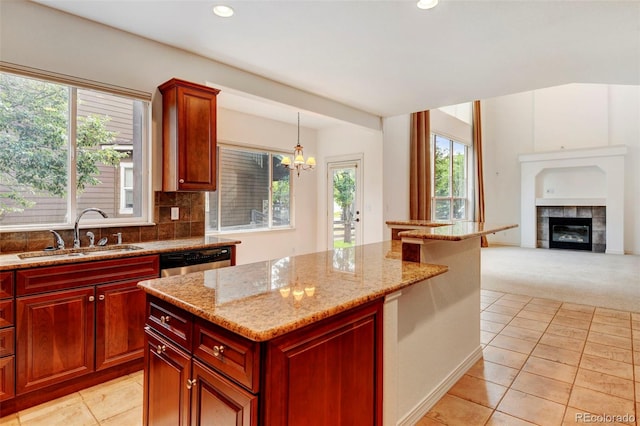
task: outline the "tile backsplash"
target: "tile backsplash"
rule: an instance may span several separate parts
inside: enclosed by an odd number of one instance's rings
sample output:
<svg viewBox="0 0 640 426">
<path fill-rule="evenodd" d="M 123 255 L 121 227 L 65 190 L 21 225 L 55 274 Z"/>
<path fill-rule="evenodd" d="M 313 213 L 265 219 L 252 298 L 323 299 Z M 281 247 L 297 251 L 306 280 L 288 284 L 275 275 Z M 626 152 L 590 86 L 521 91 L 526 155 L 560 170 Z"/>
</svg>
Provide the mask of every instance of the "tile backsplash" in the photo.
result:
<svg viewBox="0 0 640 426">
<path fill-rule="evenodd" d="M 150 241 L 167 240 L 203 236 L 205 232 L 205 192 L 155 192 L 154 197 L 153 217 L 154 225 L 81 229 L 81 245 L 86 246 L 90 244 L 86 235 L 87 231 L 94 232 L 96 241 L 107 236 L 110 245 L 116 243 L 115 233 L 122 233 L 122 242 L 129 244 Z M 10 253 L 41 250 L 48 246 L 54 245 L 53 235 L 47 231 L 29 231 L 27 232 L 6 232 L 0 233 L 0 253 L 5 254 Z M 56 229 L 65 241 L 66 247 L 73 247 L 73 229 L 61 230 Z M 179 207 L 179 220 L 171 220 L 171 207 Z"/>
</svg>

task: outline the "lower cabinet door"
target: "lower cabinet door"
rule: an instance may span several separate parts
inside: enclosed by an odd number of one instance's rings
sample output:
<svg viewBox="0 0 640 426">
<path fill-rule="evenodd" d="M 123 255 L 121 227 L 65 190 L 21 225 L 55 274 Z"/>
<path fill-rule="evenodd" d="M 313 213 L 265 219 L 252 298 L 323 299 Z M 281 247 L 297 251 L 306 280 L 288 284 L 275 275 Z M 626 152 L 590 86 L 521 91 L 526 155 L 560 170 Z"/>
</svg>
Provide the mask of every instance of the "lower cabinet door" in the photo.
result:
<svg viewBox="0 0 640 426">
<path fill-rule="evenodd" d="M 191 357 L 187 354 L 151 331 L 146 331 L 145 360 L 144 395 L 143 421 L 146 426 L 188 426 L 190 392 L 187 387 L 190 371 Z"/>
<path fill-rule="evenodd" d="M 242 426 L 258 425 L 258 398 L 215 372 L 200 362 L 194 359 L 192 369 L 191 389 L 192 393 L 191 414 L 191 425 Z"/>
<path fill-rule="evenodd" d="M 137 286 L 138 279 L 115 284 L 98 285 L 96 293 L 97 297 L 96 306 L 96 370 L 100 370 L 135 359 L 143 357 L 144 343 L 145 299 L 145 292 Z"/>
<path fill-rule="evenodd" d="M 94 368 L 94 317 L 95 313 L 94 300 L 94 287 L 86 287 L 77 289 L 55 292 L 33 296 L 17 297 L 16 344 L 17 394 L 41 388 L 92 372 Z"/>
<path fill-rule="evenodd" d="M 0 401 L 6 400 L 14 397 L 15 393 L 15 356 L 7 356 L 9 357 L 0 358 Z"/>
<path fill-rule="evenodd" d="M 303 425 L 308 426 L 343 425 L 361 425 L 382 426 L 382 303 L 375 302 L 330 319 L 276 338 L 268 343 L 266 363 L 266 383 L 262 390 L 266 396 L 261 412 L 264 416 L 264 424 L 271 426 Z"/>
</svg>

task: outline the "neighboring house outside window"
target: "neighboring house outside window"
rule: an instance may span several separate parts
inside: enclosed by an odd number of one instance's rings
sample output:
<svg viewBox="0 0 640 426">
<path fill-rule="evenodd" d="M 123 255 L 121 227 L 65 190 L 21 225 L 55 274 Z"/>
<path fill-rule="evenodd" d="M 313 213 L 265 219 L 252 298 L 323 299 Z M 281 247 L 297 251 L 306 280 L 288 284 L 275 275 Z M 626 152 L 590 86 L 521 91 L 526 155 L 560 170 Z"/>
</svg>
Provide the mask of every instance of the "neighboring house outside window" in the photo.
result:
<svg viewBox="0 0 640 426">
<path fill-rule="evenodd" d="M 469 216 L 469 185 L 468 174 L 469 147 L 465 144 L 437 134 L 432 134 L 432 141 L 433 165 L 432 170 L 433 176 L 432 218 L 439 221 L 458 220 L 467 220 Z"/>
<path fill-rule="evenodd" d="M 99 218 L 101 224 L 149 222 L 148 192 L 151 185 L 138 176 L 149 176 L 147 154 L 150 148 L 149 135 L 149 101 L 127 96 L 3 72 L 0 72 L 0 227 L 8 229 L 47 229 L 73 224 L 78 212 L 87 207 L 98 207 L 109 215 L 108 219 Z M 97 218 L 87 216 L 87 221 Z"/>
<path fill-rule="evenodd" d="M 235 231 L 292 227 L 292 216 L 290 171 L 280 165 L 281 159 L 287 154 L 221 144 L 218 148 L 218 178 L 217 191 L 208 193 L 207 200 L 206 216 L 207 231 Z"/>
</svg>

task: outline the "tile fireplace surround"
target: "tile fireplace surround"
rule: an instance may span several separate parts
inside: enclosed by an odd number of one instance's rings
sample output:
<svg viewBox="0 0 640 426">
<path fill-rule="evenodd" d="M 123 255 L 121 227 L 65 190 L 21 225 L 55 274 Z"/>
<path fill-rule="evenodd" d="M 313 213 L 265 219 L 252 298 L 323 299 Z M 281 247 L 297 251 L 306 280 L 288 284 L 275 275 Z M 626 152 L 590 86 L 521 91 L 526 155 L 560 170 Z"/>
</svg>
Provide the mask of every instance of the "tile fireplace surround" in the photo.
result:
<svg viewBox="0 0 640 426">
<path fill-rule="evenodd" d="M 591 210 L 591 216 L 594 220 L 594 243 L 600 252 L 604 248 L 606 253 L 624 254 L 624 191 L 626 146 L 620 145 L 583 149 L 554 151 L 520 155 L 521 171 L 521 247 L 545 247 L 543 232 L 547 232 L 546 239 L 548 245 L 548 230 L 542 232 L 540 223 L 550 216 L 569 217 L 575 212 L 575 217 L 579 217 L 578 212 L 582 215 L 588 215 L 587 208 Z M 606 233 L 604 229 L 604 219 L 606 211 Z"/>
<path fill-rule="evenodd" d="M 606 248 L 606 208 L 603 206 L 538 206 L 536 210 L 537 212 L 537 242 L 536 246 L 539 248 L 549 248 L 549 217 L 582 218 L 592 218 L 592 252 L 604 253 Z"/>
</svg>

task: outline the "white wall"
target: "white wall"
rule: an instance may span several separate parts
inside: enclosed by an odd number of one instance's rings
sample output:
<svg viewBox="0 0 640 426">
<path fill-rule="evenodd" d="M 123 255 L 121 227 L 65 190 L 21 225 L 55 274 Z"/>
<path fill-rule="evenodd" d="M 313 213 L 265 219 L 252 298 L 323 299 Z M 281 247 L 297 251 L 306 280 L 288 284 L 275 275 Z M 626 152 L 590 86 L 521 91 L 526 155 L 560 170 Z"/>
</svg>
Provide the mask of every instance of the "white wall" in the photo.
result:
<svg viewBox="0 0 640 426">
<path fill-rule="evenodd" d="M 518 155 L 527 152 L 533 152 L 533 104 L 530 92 L 483 100 L 481 104 L 483 143 L 483 156 L 485 195 L 485 221 L 493 223 L 520 223 L 520 166 Z M 506 231 L 487 236 L 489 242 L 516 245 L 520 245 L 520 232 Z"/>
<path fill-rule="evenodd" d="M 220 234 L 221 237 L 239 239 L 242 243 L 237 253 L 237 263 L 241 264 L 298 254 L 313 252 L 316 250 L 316 240 L 317 198 L 314 190 L 318 179 L 317 172 L 308 172 L 298 177 L 294 174 L 292 178 L 295 229 L 254 231 L 229 234 Z M 218 142 L 244 146 L 281 150 L 291 153 L 297 140 L 297 126 L 229 110 L 218 108 Z M 311 129 L 300 127 L 300 141 L 305 147 L 305 154 L 314 154 L 317 150 L 317 132 Z"/>
<path fill-rule="evenodd" d="M 318 130 L 318 167 L 317 198 L 318 202 L 317 235 L 317 250 L 326 250 L 328 245 L 327 202 L 327 180 L 326 157 L 347 156 L 353 154 L 362 154 L 363 160 L 363 210 L 360 215 L 363 235 L 363 244 L 381 241 L 387 236 L 382 233 L 383 213 L 383 145 L 382 132 L 346 124 Z"/>
<path fill-rule="evenodd" d="M 410 151 L 410 114 L 392 117 L 388 117 L 383 120 L 383 153 L 384 157 L 383 172 L 384 179 L 383 188 L 384 199 L 383 226 L 385 239 L 390 239 L 390 232 L 384 223 L 389 220 L 404 220 L 409 219 L 409 199 L 410 175 L 409 171 Z"/>
<path fill-rule="evenodd" d="M 621 86 L 573 84 L 489 99 L 482 102 L 486 211 L 486 221 L 494 223 L 519 223 L 520 213 L 520 167 L 517 155 L 531 153 L 567 149 L 575 149 L 619 145 L 626 145 L 628 149 L 625 164 L 625 204 L 624 208 L 625 240 L 624 249 L 626 253 L 640 254 L 640 170 L 637 166 L 640 162 L 640 86 Z M 519 233 L 504 232 L 489 237 L 490 242 L 517 245 L 521 244 Z M 570 190 L 565 187 L 572 182 L 565 180 L 561 189 L 563 194 Z"/>
</svg>

